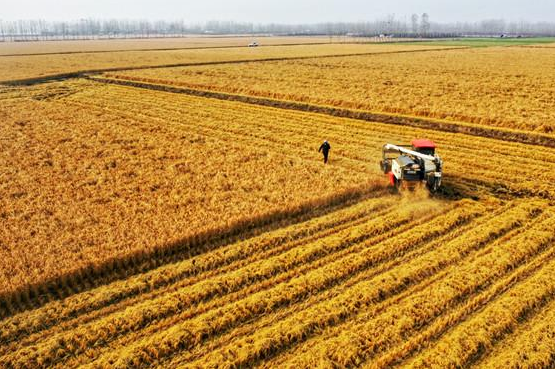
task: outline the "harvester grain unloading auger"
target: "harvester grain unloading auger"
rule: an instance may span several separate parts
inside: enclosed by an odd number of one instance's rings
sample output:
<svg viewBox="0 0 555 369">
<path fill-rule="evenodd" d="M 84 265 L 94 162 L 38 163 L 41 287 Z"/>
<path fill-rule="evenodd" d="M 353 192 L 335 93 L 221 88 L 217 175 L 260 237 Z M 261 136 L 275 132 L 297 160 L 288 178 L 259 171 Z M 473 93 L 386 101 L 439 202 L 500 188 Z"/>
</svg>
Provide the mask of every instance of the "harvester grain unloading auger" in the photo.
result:
<svg viewBox="0 0 555 369">
<path fill-rule="evenodd" d="M 436 146 L 433 141 L 426 139 L 414 139 L 410 146 L 406 145 L 401 145 L 385 144 L 382 149 L 382 158 L 380 165 L 383 172 L 389 176 L 390 184 L 398 189 L 404 186 L 416 185 L 424 182 L 431 192 L 435 192 L 441 187 L 443 163 L 441 159 L 435 152 Z"/>
</svg>

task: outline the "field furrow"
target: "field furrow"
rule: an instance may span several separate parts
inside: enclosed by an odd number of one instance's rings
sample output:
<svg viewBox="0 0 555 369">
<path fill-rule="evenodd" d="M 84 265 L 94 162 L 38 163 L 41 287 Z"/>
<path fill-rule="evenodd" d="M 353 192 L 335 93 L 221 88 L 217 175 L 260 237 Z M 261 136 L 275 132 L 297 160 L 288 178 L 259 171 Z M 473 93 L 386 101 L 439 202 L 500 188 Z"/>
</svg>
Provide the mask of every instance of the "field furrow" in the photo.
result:
<svg viewBox="0 0 555 369">
<path fill-rule="evenodd" d="M 113 305 L 128 298 L 138 295 L 140 300 L 151 299 L 168 291 L 168 288 L 184 287 L 179 282 L 185 280 L 185 284 L 192 284 L 196 281 L 210 278 L 214 273 L 223 274 L 228 267 L 247 265 L 255 261 L 263 260 L 267 257 L 339 232 L 358 224 L 387 211 L 397 200 L 393 197 L 388 200 L 383 198 L 373 199 L 313 221 L 309 221 L 273 232 L 270 237 L 264 235 L 238 244 L 229 245 L 215 251 L 172 265 L 159 268 L 154 271 L 101 287 L 89 292 L 70 297 L 62 301 L 56 301 L 41 308 L 19 314 L 0 322 L 0 343 L 5 344 L 42 329 L 50 327 L 55 321 L 57 326 L 65 320 L 80 316 L 109 305 Z M 213 270 L 212 274 L 206 273 Z"/>
<path fill-rule="evenodd" d="M 490 240 L 495 239 L 490 232 L 496 229 L 495 221 L 486 226 L 475 229 L 474 241 L 470 241 L 470 234 L 467 241 L 462 238 L 447 244 L 441 249 L 408 263 L 395 277 L 405 274 L 410 281 L 411 275 L 422 273 L 422 268 L 437 268 L 446 263 L 451 271 L 447 276 L 425 290 L 412 296 L 385 313 L 375 316 L 370 313 L 363 313 L 356 319 L 342 327 L 341 331 L 334 334 L 320 336 L 308 345 L 305 351 L 297 352 L 295 356 L 290 356 L 293 365 L 313 365 L 321 361 L 337 362 L 341 365 L 356 365 L 385 350 L 395 343 L 400 343 L 411 331 L 418 330 L 453 305 L 466 298 L 476 291 L 487 286 L 493 277 L 493 263 L 497 262 L 501 264 L 497 273 L 502 276 L 507 266 L 501 262 L 506 262 L 510 255 L 510 247 L 522 243 L 522 237 L 514 235 L 519 232 L 513 232 L 508 239 L 502 238 L 490 245 Z M 497 222 L 506 222 L 510 230 L 527 221 L 527 216 L 519 218 L 517 213 L 504 219 L 498 219 Z M 447 263 L 454 258 L 458 261 L 467 253 L 477 248 L 485 248 L 479 252 L 480 257 L 474 257 L 459 264 Z M 541 251 L 545 243 L 531 243 L 531 249 Z M 523 248 L 517 255 L 522 258 L 531 254 Z M 466 282 L 459 282 L 464 275 L 470 285 L 465 285 Z M 397 319 L 402 315 L 404 319 Z"/>
<path fill-rule="evenodd" d="M 555 297 L 555 283 L 552 277 L 555 270 L 555 260 L 548 260 L 543 264 L 543 268 L 532 277 L 519 284 L 508 292 L 486 306 L 479 313 L 457 326 L 429 349 L 422 353 L 414 359 L 411 365 L 416 367 L 445 366 L 460 366 L 467 365 L 478 358 L 494 344 L 496 340 L 502 339 L 504 335 L 514 329 L 526 315 L 532 313 L 535 309 L 540 308 Z M 531 240 L 526 243 L 541 242 L 552 243 L 555 237 L 551 231 L 538 232 L 536 227 L 533 241 Z M 551 220 L 546 226 L 553 227 L 555 220 Z"/>
<path fill-rule="evenodd" d="M 517 326 L 513 331 L 509 330 L 509 336 L 499 342 L 495 342 L 486 357 L 474 364 L 475 367 L 486 368 L 493 368 L 501 366 L 508 368 L 530 367 L 545 368 L 552 367 L 555 363 L 555 301 L 551 295 L 551 300 L 547 304 L 539 313 L 535 315 L 528 321 Z M 523 296 L 516 296 L 521 301 Z M 545 286 L 542 285 L 541 287 L 545 292 Z"/>
<path fill-rule="evenodd" d="M 555 248 L 549 248 L 544 252 L 533 258 L 528 263 L 516 268 L 514 272 L 499 280 L 489 288 L 475 296 L 459 307 L 435 320 L 431 325 L 406 341 L 405 343 L 389 351 L 384 355 L 366 364 L 369 367 L 390 367 L 395 364 L 398 364 L 417 351 L 421 352 L 428 348 L 437 338 L 445 334 L 449 331 L 458 329 L 459 324 L 466 324 L 465 321 L 470 320 L 473 314 L 477 314 L 483 309 L 496 304 L 495 299 L 505 298 L 507 295 L 514 296 L 521 287 L 517 283 L 523 283 L 528 278 L 549 263 L 555 256 Z"/>
<path fill-rule="evenodd" d="M 452 226 L 463 223 L 479 210 L 474 204 L 468 202 L 466 214 L 458 213 L 449 213 L 442 217 L 444 221 L 438 220 L 431 225 L 427 224 L 415 227 L 404 239 L 403 244 L 393 243 L 395 248 L 385 247 L 383 243 L 376 245 L 356 254 L 348 256 L 290 281 L 279 285 L 267 291 L 252 294 L 247 298 L 228 305 L 220 309 L 216 309 L 186 322 L 179 324 L 146 339 L 135 343 L 133 350 L 126 350 L 126 357 L 119 357 L 120 353 L 115 353 L 102 359 L 99 363 L 109 363 L 119 358 L 119 363 L 129 363 L 135 360 L 152 360 L 154 357 L 144 351 L 146 350 L 159 356 L 167 355 L 179 347 L 183 349 L 194 346 L 213 334 L 226 330 L 233 326 L 257 316 L 264 312 L 303 298 L 312 293 L 335 284 L 337 281 L 377 263 L 387 254 L 394 255 L 416 247 L 427 239 L 443 234 Z"/>
</svg>

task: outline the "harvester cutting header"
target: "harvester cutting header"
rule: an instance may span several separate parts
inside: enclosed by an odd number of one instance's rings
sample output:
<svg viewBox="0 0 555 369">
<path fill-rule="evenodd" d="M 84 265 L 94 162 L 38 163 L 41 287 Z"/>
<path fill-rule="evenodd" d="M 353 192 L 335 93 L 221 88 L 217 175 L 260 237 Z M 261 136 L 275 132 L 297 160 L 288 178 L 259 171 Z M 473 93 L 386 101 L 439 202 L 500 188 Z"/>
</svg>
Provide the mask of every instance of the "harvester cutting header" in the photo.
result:
<svg viewBox="0 0 555 369">
<path fill-rule="evenodd" d="M 443 163 L 439 156 L 435 153 L 436 146 L 433 141 L 426 139 L 414 139 L 410 145 L 402 145 L 384 144 L 382 151 L 382 158 L 380 165 L 383 172 L 389 176 L 390 184 L 398 189 L 402 187 L 425 183 L 428 188 L 431 192 L 435 192 L 440 188 L 442 179 L 442 169 Z"/>
</svg>

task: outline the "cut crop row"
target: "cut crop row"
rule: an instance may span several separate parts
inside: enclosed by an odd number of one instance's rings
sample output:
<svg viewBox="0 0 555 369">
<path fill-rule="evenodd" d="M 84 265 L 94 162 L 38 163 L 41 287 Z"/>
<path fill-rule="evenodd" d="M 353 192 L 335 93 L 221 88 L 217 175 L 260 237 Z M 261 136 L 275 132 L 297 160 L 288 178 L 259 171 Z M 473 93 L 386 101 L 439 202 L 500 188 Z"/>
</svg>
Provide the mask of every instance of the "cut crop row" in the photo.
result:
<svg viewBox="0 0 555 369">
<path fill-rule="evenodd" d="M 406 236 L 402 242 L 385 241 L 356 254 L 350 255 L 288 282 L 278 285 L 270 290 L 252 294 L 244 299 L 219 309 L 214 310 L 146 338 L 133 344 L 131 349 L 127 347 L 125 357 L 119 357 L 122 353 L 115 351 L 100 362 L 109 365 L 119 358 L 118 364 L 135 362 L 136 360 L 148 362 L 155 356 L 164 356 L 179 348 L 184 349 L 189 348 L 201 343 L 208 337 L 231 328 L 264 312 L 303 298 L 312 293 L 319 291 L 356 272 L 367 268 L 377 263 L 384 258 L 384 253 L 394 255 L 407 250 L 413 249 L 431 238 L 439 236 L 454 226 L 463 223 L 480 212 L 479 207 L 472 203 L 468 203 L 462 207 L 467 211 L 451 213 L 441 216 L 434 222 L 415 227 Z M 387 247 L 388 242 L 391 246 Z"/>
<path fill-rule="evenodd" d="M 516 227 L 531 214 L 537 213 L 539 207 L 524 205 L 509 211 L 510 218 L 505 214 L 501 217 L 495 218 L 470 232 L 474 237 L 466 237 L 458 238 L 449 242 L 445 245 L 380 275 L 354 286 L 343 294 L 329 301 L 314 306 L 286 320 L 280 321 L 276 325 L 236 342 L 230 347 L 224 347 L 212 353 L 207 362 L 228 362 L 234 365 L 247 365 L 253 361 L 264 358 L 280 348 L 305 339 L 316 330 L 320 330 L 332 323 L 336 324 L 361 311 L 409 286 L 428 278 L 463 258 L 469 253 L 509 230 Z M 242 352 L 241 357 L 246 361 L 231 360 L 235 356 L 240 356 L 234 347 Z M 322 347 L 334 347 L 324 343 Z"/>
<path fill-rule="evenodd" d="M 554 234 L 545 232 L 539 237 L 531 240 L 527 234 L 514 235 L 509 239 L 503 239 L 490 245 L 488 237 L 479 243 L 489 245 L 475 257 L 452 267 L 451 273 L 434 285 L 423 291 L 412 296 L 395 307 L 382 314 L 375 316 L 371 313 L 363 314 L 352 323 L 344 327 L 343 331 L 336 337 L 324 340 L 305 354 L 293 360 L 298 365 L 314 363 L 320 360 L 336 362 L 342 365 L 358 365 L 395 346 L 403 343 L 404 339 L 432 322 L 439 316 L 482 289 L 486 288 L 511 270 L 527 262 L 530 258 L 546 249 L 555 238 Z M 550 214 L 531 226 L 531 230 L 537 231 L 554 224 L 555 218 Z M 441 255 L 427 255 L 426 259 L 416 261 L 416 269 L 422 263 L 430 265 L 439 265 L 443 263 Z M 447 245 L 443 252 L 458 254 L 462 252 L 461 245 Z M 512 218 L 518 225 L 527 219 Z M 407 265 L 405 269 L 412 270 L 411 266 Z"/>
</svg>

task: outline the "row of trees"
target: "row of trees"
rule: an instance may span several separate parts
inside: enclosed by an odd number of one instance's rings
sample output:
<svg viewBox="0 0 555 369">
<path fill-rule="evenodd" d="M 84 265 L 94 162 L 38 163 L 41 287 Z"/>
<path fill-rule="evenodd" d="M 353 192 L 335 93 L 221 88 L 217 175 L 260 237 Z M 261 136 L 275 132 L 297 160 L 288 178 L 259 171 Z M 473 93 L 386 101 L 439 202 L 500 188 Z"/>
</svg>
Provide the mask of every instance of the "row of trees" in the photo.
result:
<svg viewBox="0 0 555 369">
<path fill-rule="evenodd" d="M 393 34 L 397 36 L 428 37 L 451 35 L 529 35 L 555 36 L 555 23 L 507 22 L 503 20 L 486 20 L 478 22 L 450 23 L 441 23 L 431 22 L 428 13 L 419 15 L 414 14 L 408 19 L 390 15 L 382 19 L 366 22 L 337 22 L 289 25 L 285 24 L 260 24 L 225 21 L 212 21 L 195 24 L 190 24 L 183 21 L 167 21 L 131 20 L 111 19 L 107 20 L 83 19 L 72 21 L 52 21 L 36 20 L 0 21 L 0 41 L 20 41 L 66 39 L 124 38 L 151 37 L 177 37 L 193 34 L 274 34 L 303 35 L 343 35 L 348 34 L 364 36 L 373 36 L 383 34 Z"/>
</svg>

